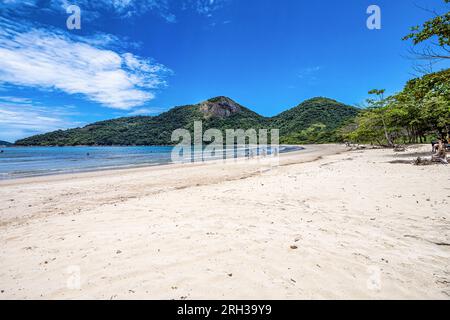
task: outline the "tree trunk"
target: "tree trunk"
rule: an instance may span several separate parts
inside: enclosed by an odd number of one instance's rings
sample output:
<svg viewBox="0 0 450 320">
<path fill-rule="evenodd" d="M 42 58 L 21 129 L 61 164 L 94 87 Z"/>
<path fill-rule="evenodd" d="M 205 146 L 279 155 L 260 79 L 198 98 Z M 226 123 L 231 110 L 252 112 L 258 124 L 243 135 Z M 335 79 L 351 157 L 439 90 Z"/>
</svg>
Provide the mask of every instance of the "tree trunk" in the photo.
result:
<svg viewBox="0 0 450 320">
<path fill-rule="evenodd" d="M 385 137 L 387 141 L 389 146 L 392 147 L 393 145 L 393 144 L 389 136 L 387 129 L 386 123 L 385 122 L 384 117 L 385 116 L 381 115 L 381 119 L 383 124 L 383 126 Z"/>
</svg>

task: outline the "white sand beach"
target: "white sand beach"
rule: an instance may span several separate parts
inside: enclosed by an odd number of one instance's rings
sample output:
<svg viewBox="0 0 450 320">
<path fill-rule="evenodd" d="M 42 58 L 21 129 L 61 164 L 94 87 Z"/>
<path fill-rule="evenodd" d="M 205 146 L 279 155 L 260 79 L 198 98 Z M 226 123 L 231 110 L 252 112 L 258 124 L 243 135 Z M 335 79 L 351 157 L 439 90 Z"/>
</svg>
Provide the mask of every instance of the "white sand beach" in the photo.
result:
<svg viewBox="0 0 450 320">
<path fill-rule="evenodd" d="M 279 167 L 263 171 L 256 160 L 228 164 L 214 163 L 179 165 L 63 175 L 0 181 L 0 299 L 361 299 L 450 299 L 450 166 L 439 165 L 423 166 L 389 163 L 394 160 L 407 160 L 429 152 L 429 146 L 410 147 L 405 153 L 395 153 L 391 150 L 374 150 L 348 151 L 342 145 L 307 146 L 305 151 L 282 155 Z"/>
</svg>

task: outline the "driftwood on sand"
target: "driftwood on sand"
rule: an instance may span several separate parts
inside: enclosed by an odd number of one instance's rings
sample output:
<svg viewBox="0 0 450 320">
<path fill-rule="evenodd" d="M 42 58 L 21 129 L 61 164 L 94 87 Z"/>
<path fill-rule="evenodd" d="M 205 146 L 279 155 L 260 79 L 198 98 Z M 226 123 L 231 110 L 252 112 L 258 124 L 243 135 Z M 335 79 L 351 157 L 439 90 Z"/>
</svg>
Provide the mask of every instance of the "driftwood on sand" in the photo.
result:
<svg viewBox="0 0 450 320">
<path fill-rule="evenodd" d="M 448 164 L 448 162 L 447 160 L 443 158 L 433 157 L 431 159 L 427 159 L 419 157 L 414 161 L 414 165 L 422 166 L 438 164 Z"/>
<path fill-rule="evenodd" d="M 394 152 L 404 152 L 406 151 L 406 147 L 402 145 L 396 145 L 394 148 Z"/>
<path fill-rule="evenodd" d="M 386 148 L 382 146 L 368 145 L 361 145 L 355 144 L 347 143 L 345 144 L 349 151 L 363 150 L 370 149 L 383 149 Z"/>
</svg>

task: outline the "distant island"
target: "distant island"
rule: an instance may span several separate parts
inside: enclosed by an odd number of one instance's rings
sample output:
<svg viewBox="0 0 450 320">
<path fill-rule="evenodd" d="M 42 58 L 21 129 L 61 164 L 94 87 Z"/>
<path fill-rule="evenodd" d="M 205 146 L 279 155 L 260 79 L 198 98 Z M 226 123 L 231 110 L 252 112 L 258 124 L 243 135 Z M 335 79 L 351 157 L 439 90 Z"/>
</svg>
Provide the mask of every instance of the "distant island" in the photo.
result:
<svg viewBox="0 0 450 320">
<path fill-rule="evenodd" d="M 361 110 L 344 104 L 328 98 L 319 97 L 308 100 L 289 110 L 271 118 L 262 116 L 226 97 L 213 98 L 198 104 L 176 107 L 157 116 L 142 116 L 121 118 L 93 123 L 81 128 L 65 130 L 60 130 L 19 140 L 14 144 L 20 146 L 66 146 L 93 145 L 104 146 L 121 145 L 125 146 L 134 145 L 172 145 L 171 136 L 173 131 L 180 128 L 193 132 L 194 121 L 203 121 L 203 129 L 215 128 L 223 131 L 227 129 L 280 129 L 280 142 L 284 144 L 327 143 L 340 141 L 338 129 L 356 117 Z"/>
<path fill-rule="evenodd" d="M 12 143 L 6 141 L 0 140 L 0 147 L 7 147 L 13 145 Z"/>
</svg>

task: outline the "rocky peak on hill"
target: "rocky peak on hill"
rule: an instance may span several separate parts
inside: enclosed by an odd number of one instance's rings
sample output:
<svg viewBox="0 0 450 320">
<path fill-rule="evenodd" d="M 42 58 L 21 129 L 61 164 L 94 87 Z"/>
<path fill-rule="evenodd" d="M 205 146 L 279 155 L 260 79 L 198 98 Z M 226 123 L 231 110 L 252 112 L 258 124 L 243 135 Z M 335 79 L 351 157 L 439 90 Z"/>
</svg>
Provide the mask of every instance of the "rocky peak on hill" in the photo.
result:
<svg viewBox="0 0 450 320">
<path fill-rule="evenodd" d="M 226 118 L 236 113 L 239 113 L 242 109 L 242 107 L 231 99 L 230 98 L 221 96 L 221 97 L 212 98 L 204 102 L 200 103 L 199 107 L 201 112 L 205 114 L 205 118 L 219 117 L 217 118 Z"/>
</svg>

